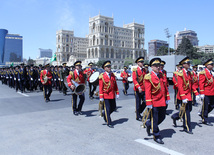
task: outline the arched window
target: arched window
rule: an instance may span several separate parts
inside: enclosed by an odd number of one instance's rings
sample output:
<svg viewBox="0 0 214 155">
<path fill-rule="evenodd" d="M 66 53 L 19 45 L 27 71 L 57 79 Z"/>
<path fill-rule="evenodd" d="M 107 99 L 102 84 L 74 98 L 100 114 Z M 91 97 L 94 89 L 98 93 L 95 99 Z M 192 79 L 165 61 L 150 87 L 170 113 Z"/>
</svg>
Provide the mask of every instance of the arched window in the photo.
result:
<svg viewBox="0 0 214 155">
<path fill-rule="evenodd" d="M 105 26 L 105 32 L 108 32 L 108 23 L 106 21 Z"/>
<path fill-rule="evenodd" d="M 108 35 L 105 35 L 105 45 L 108 46 Z"/>
</svg>

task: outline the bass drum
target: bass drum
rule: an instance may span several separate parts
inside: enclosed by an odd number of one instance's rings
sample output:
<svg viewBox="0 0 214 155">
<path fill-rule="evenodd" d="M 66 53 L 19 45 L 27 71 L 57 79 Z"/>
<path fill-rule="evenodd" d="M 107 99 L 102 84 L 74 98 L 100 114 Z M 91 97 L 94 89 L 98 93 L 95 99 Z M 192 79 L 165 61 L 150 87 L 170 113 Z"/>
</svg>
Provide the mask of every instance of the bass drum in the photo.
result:
<svg viewBox="0 0 214 155">
<path fill-rule="evenodd" d="M 133 82 L 133 78 L 132 77 L 128 77 L 128 82 L 131 83 Z"/>
<path fill-rule="evenodd" d="M 89 79 L 89 83 L 90 83 L 95 86 L 98 86 L 99 84 L 99 77 L 100 73 L 98 71 L 96 72 L 95 72 L 91 75 Z"/>
</svg>

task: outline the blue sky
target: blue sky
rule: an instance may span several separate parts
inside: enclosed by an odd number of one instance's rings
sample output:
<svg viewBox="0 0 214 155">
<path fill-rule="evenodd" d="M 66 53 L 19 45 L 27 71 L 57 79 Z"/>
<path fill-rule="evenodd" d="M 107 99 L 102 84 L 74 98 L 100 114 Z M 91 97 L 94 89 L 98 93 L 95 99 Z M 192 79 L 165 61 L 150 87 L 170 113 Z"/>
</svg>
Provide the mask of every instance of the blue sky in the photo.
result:
<svg viewBox="0 0 214 155">
<path fill-rule="evenodd" d="M 114 22 L 116 26 L 121 26 L 122 28 L 123 23 L 132 23 L 134 18 L 136 23 L 145 23 L 145 49 L 148 49 L 148 41 L 155 39 L 167 40 L 164 30 L 165 28 L 169 28 L 169 32 L 173 35 L 170 39 L 170 47 L 174 48 L 174 34 L 178 31 L 184 30 L 184 28 L 194 30 L 198 35 L 199 45 L 206 45 L 204 44 L 214 45 L 214 22 L 213 18 L 214 12 L 213 5 L 214 7 L 214 1 L 210 0 L 178 0 L 180 1 L 172 0 L 108 0 L 104 1 L 100 0 L 0 0 L 0 28 L 8 29 L 9 33 L 19 34 L 23 36 L 23 57 L 28 59 L 30 57 L 34 59 L 39 55 L 38 48 L 49 48 L 56 52 L 56 31 L 60 29 L 70 30 L 74 30 L 74 36 L 83 37 L 88 33 L 88 26 L 89 16 L 96 16 L 100 9 L 101 15 L 110 16 L 114 15 Z"/>
</svg>

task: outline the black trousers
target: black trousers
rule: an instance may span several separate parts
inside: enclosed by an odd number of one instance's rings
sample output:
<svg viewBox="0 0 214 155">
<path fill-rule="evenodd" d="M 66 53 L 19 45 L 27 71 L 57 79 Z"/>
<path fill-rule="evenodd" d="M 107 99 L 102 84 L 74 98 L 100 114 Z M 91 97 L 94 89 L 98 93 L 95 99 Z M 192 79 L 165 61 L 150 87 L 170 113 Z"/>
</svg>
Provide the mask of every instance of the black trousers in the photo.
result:
<svg viewBox="0 0 214 155">
<path fill-rule="evenodd" d="M 108 125 L 111 125 L 112 121 L 111 120 L 110 115 L 114 110 L 115 112 L 116 107 L 116 103 L 115 99 L 104 99 L 104 111 L 103 115 L 105 120 L 106 120 Z"/>
<path fill-rule="evenodd" d="M 204 120 L 204 122 L 208 122 L 208 114 L 213 110 L 214 106 L 214 96 L 206 96 L 205 94 L 204 103 L 204 104 L 202 108 L 202 117 Z"/>
<path fill-rule="evenodd" d="M 127 94 L 127 90 L 129 89 L 129 83 L 127 82 L 128 83 L 123 83 L 124 89 L 124 94 Z"/>
<path fill-rule="evenodd" d="M 44 97 L 45 101 L 48 100 L 51 95 L 52 91 L 52 85 L 43 85 L 43 89 Z"/>
<path fill-rule="evenodd" d="M 88 82 L 89 86 L 89 96 L 92 97 L 93 97 L 94 91 L 96 90 L 96 86 L 95 86 L 90 83 L 91 82 Z M 93 86 L 93 90 L 92 87 L 92 85 Z"/>
<path fill-rule="evenodd" d="M 141 115 L 140 115 L 144 110 L 146 106 L 145 99 L 145 91 L 144 91 L 141 93 L 138 92 L 140 91 L 135 91 L 136 106 L 136 119 L 141 118 Z"/>
<path fill-rule="evenodd" d="M 82 110 L 82 106 L 83 106 L 85 99 L 85 97 L 84 92 L 82 95 L 78 95 L 74 94 L 72 96 L 72 104 L 73 112 L 80 111 Z M 78 107 L 77 104 L 77 96 L 79 96 L 80 101 L 79 102 Z"/>
<path fill-rule="evenodd" d="M 165 118 L 166 112 L 166 107 L 153 107 L 152 110 L 152 118 L 150 114 L 150 120 L 149 120 L 146 122 L 146 126 L 152 129 L 152 124 L 153 126 L 153 132 L 154 138 L 160 138 L 160 131 L 158 125 L 162 123 Z"/>
<path fill-rule="evenodd" d="M 192 131 L 191 124 L 191 118 L 190 113 L 192 110 L 192 101 L 188 101 L 188 103 L 186 105 L 186 111 L 183 116 L 183 126 L 184 130 L 191 131 Z M 177 120 L 179 119 L 179 112 L 175 113 L 172 115 L 172 119 L 173 118 Z"/>
</svg>

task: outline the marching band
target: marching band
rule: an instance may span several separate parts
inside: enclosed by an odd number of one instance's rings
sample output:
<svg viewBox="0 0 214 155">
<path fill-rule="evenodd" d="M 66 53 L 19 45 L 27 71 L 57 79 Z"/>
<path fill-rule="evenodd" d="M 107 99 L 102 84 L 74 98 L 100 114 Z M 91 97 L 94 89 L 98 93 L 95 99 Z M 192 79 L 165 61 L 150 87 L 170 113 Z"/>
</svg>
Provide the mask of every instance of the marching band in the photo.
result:
<svg viewBox="0 0 214 155">
<path fill-rule="evenodd" d="M 23 93 L 27 91 L 34 91 L 38 88 L 44 92 L 44 96 L 45 102 L 49 102 L 52 91 L 52 87 L 67 96 L 67 89 L 72 92 L 72 109 L 75 116 L 83 114 L 82 109 L 85 99 L 86 80 L 88 81 L 89 91 L 89 98 L 93 101 L 97 85 L 99 88 L 99 103 L 101 105 L 101 115 L 109 128 L 114 128 L 110 115 L 116 110 L 116 100 L 120 97 L 115 74 L 111 71 L 111 61 L 108 60 L 103 63 L 102 67 L 105 71 L 103 73 L 93 70 L 93 63 L 89 63 L 87 68 L 83 71 L 82 68 L 81 61 L 76 61 L 73 67 L 68 68 L 65 63 L 61 66 L 51 66 L 48 64 L 44 66 L 40 65 L 38 66 L 26 66 L 23 64 L 13 67 L 6 67 L 0 68 L 0 77 L 1 83 L 9 86 L 17 91 L 19 90 Z M 166 110 L 170 101 L 169 90 L 169 84 L 167 78 L 167 71 L 164 70 L 165 62 L 159 58 L 154 58 L 150 60 L 149 64 L 144 64 L 144 57 L 140 57 L 135 60 L 137 67 L 133 69 L 132 76 L 134 87 L 136 120 L 142 121 L 148 135 L 153 135 L 154 141 L 160 144 L 164 144 L 161 138 L 159 126 L 164 120 L 166 116 Z M 209 122 L 208 115 L 214 108 L 214 78 L 213 65 L 214 63 L 212 59 L 207 60 L 204 64 L 205 68 L 199 72 L 197 71 L 198 65 L 192 66 L 193 69 L 190 69 L 191 66 L 189 57 L 185 57 L 176 65 L 177 69 L 173 74 L 172 80 L 174 85 L 173 88 L 175 93 L 174 98 L 175 109 L 179 110 L 171 116 L 173 125 L 176 127 L 177 125 L 176 121 L 179 120 L 183 121 L 183 131 L 189 134 L 193 134 L 191 124 L 191 116 L 192 106 L 197 106 L 198 102 L 203 104 L 199 112 L 203 124 L 210 126 L 214 126 Z M 128 96 L 127 91 L 129 88 L 129 83 L 128 78 L 132 75 L 127 72 L 128 67 L 124 65 L 124 71 L 122 71 L 120 76 L 122 79 L 124 96 Z M 149 65 L 152 68 L 150 73 L 148 69 Z M 79 98 L 79 104 L 77 104 L 77 98 Z"/>
</svg>

